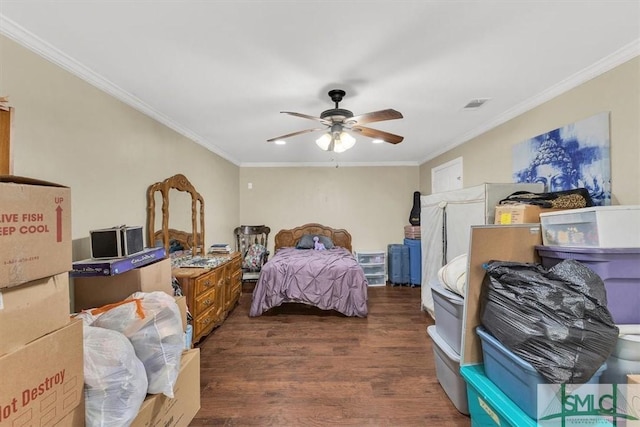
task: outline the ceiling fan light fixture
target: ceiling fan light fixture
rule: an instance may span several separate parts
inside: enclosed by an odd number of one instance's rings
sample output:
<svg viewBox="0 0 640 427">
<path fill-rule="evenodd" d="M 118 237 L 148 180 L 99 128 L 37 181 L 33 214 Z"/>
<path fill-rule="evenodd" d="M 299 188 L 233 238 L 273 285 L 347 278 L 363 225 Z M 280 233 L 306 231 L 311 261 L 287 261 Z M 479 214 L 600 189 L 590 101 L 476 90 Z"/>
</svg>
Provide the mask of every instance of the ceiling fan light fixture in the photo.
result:
<svg viewBox="0 0 640 427">
<path fill-rule="evenodd" d="M 337 88 L 328 93 L 335 104 L 335 108 L 324 111 L 317 117 L 301 113 L 286 111 L 280 112 L 294 116 L 317 121 L 326 127 L 325 129 L 311 128 L 268 139 L 267 142 L 278 142 L 278 140 L 312 132 L 325 130 L 325 133 L 316 140 L 318 147 L 325 151 L 332 151 L 338 153 L 348 150 L 355 145 L 356 140 L 349 132 L 356 132 L 360 135 L 370 138 L 374 138 L 374 143 L 383 143 L 397 144 L 403 141 L 404 137 L 387 132 L 367 127 L 362 125 L 370 123 L 403 118 L 402 114 L 396 110 L 390 109 L 375 111 L 355 116 L 351 111 L 339 108 L 339 104 L 346 92 Z"/>
<path fill-rule="evenodd" d="M 346 132 L 342 131 L 343 132 L 328 132 L 324 134 L 315 141 L 318 147 L 325 151 L 332 151 L 338 153 L 346 151 L 354 146 L 356 141 L 355 138 Z"/>
<path fill-rule="evenodd" d="M 319 138 L 315 141 L 319 148 L 320 148 L 325 151 L 328 151 L 331 143 L 332 141 L 332 135 L 329 133 L 325 133 Z"/>
<path fill-rule="evenodd" d="M 334 152 L 339 153 L 346 151 L 354 146 L 356 141 L 354 137 L 349 134 L 345 132 L 341 132 L 338 139 L 334 139 Z"/>
</svg>

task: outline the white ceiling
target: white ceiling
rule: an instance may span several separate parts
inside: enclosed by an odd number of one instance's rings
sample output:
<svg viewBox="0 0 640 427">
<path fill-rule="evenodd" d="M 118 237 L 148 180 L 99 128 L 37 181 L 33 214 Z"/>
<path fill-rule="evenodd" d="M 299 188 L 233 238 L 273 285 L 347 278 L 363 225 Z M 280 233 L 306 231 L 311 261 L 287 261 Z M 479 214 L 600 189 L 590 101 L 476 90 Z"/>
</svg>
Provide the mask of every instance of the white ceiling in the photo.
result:
<svg viewBox="0 0 640 427">
<path fill-rule="evenodd" d="M 419 164 L 635 56 L 640 54 L 640 0 L 564 0 L 340 1 L 332 0 L 272 1 L 214 1 L 0 0 L 0 32 L 32 49 L 240 166 L 324 164 L 328 165 Z M 269 138 L 317 126 L 318 122 L 278 113 L 292 111 L 315 116 L 334 106 L 326 92 L 337 87 L 348 92 L 340 106 L 357 114 L 389 108 L 403 112 L 403 119 L 366 125 L 406 137 L 402 144 L 371 144 L 371 139 L 360 136 L 355 148 L 341 154 L 323 152 L 313 143 L 319 132 L 296 136 L 283 146 L 265 142 Z M 474 111 L 463 110 L 463 105 L 476 98 L 491 98 L 482 108 Z"/>
</svg>

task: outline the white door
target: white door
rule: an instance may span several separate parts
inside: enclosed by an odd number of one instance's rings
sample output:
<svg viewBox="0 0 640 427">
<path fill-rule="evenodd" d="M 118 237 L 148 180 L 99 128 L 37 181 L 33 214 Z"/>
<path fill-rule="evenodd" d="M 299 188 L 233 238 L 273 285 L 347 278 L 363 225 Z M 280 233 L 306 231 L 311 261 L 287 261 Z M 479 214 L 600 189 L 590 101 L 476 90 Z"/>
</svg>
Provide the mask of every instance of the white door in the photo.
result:
<svg viewBox="0 0 640 427">
<path fill-rule="evenodd" d="M 432 194 L 447 191 L 459 189 L 463 188 L 463 161 L 462 156 L 453 160 L 438 166 L 432 169 L 431 179 L 432 183 Z"/>
</svg>

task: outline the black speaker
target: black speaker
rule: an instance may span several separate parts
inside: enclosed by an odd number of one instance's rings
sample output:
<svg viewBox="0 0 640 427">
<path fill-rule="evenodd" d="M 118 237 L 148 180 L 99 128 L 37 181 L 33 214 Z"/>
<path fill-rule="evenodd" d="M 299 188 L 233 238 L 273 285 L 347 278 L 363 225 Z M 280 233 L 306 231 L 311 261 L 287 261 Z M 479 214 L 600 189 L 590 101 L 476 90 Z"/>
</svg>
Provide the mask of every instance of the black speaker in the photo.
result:
<svg viewBox="0 0 640 427">
<path fill-rule="evenodd" d="M 90 231 L 91 247 L 91 257 L 95 259 L 108 258 L 116 258 L 125 257 L 139 252 L 144 249 L 143 234 L 142 226 L 127 226 L 123 225 L 106 229 L 94 230 Z"/>
</svg>

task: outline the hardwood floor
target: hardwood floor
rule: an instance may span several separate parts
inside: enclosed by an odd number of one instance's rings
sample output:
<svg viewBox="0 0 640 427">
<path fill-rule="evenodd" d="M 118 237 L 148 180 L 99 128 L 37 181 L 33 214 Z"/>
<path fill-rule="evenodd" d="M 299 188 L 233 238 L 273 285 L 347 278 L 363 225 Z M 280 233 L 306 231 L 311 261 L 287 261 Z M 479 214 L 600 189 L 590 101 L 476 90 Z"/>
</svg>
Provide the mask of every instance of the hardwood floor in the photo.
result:
<svg viewBox="0 0 640 427">
<path fill-rule="evenodd" d="M 201 409 L 189 426 L 452 426 L 470 426 L 470 419 L 456 410 L 437 381 L 431 341 L 426 332 L 426 326 L 433 323 L 432 319 L 420 309 L 420 288 L 386 286 L 369 288 L 369 317 L 365 319 L 345 317 L 335 312 L 324 312 L 310 307 L 294 305 L 282 306 L 258 318 L 248 318 L 251 294 L 243 294 L 240 302 L 223 325 L 201 342 Z"/>
</svg>

